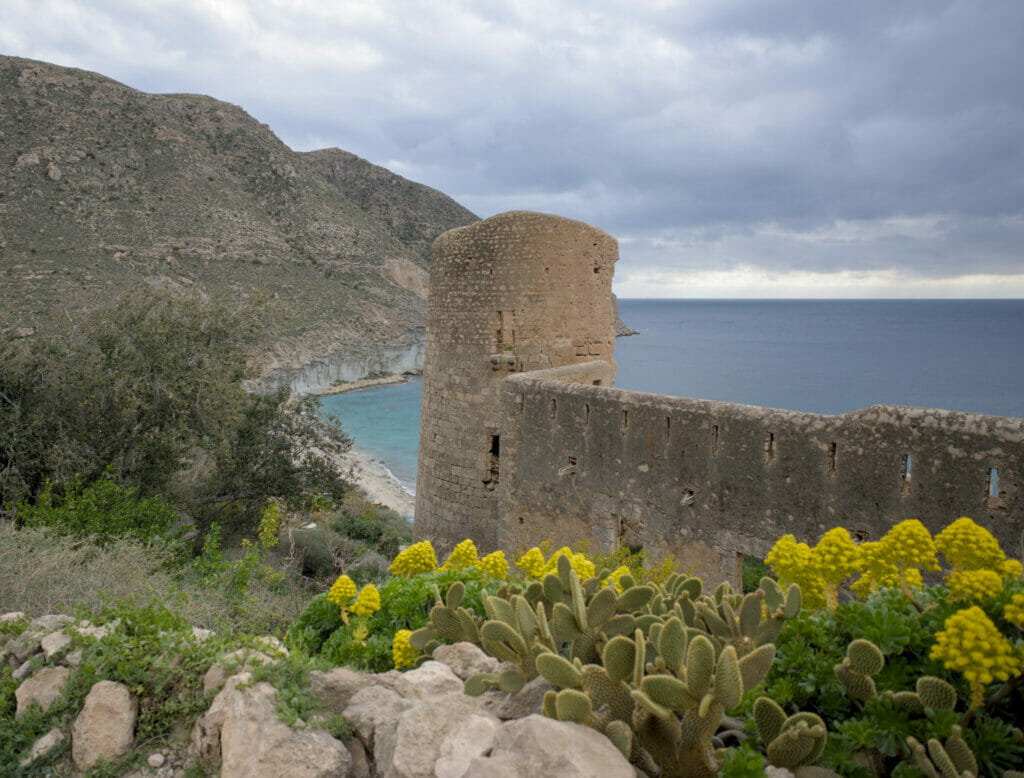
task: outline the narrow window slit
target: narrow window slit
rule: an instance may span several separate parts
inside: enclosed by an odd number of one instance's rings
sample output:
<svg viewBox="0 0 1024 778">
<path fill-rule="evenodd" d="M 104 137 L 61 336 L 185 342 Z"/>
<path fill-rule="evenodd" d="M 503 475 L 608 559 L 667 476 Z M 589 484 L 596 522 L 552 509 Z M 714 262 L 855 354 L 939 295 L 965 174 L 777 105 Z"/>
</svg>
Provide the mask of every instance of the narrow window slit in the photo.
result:
<svg viewBox="0 0 1024 778">
<path fill-rule="evenodd" d="M 768 432 L 766 435 L 764 444 L 765 458 L 765 463 L 771 463 L 774 457 L 774 433 Z"/>
<path fill-rule="evenodd" d="M 989 475 L 989 498 L 999 498 L 998 475 L 998 468 L 991 468 Z"/>
<path fill-rule="evenodd" d="M 622 414 L 622 431 L 625 432 L 628 427 L 628 411 L 623 409 Z"/>
<path fill-rule="evenodd" d="M 831 442 L 829 446 L 828 460 L 828 471 L 829 475 L 834 475 L 837 471 L 836 459 L 837 451 L 837 442 Z"/>
<path fill-rule="evenodd" d="M 712 425 L 712 454 L 716 456 L 718 452 L 719 436 L 719 425 Z"/>
<path fill-rule="evenodd" d="M 550 418 L 553 419 L 556 417 L 557 405 L 557 400 L 552 398 L 551 403 L 550 414 Z"/>
<path fill-rule="evenodd" d="M 589 405 L 587 402 L 584 406 L 584 424 L 585 426 L 589 425 L 589 420 L 590 410 Z"/>
<path fill-rule="evenodd" d="M 666 443 L 670 441 L 671 425 L 671 418 L 666 416 L 665 421 L 665 439 Z"/>
</svg>

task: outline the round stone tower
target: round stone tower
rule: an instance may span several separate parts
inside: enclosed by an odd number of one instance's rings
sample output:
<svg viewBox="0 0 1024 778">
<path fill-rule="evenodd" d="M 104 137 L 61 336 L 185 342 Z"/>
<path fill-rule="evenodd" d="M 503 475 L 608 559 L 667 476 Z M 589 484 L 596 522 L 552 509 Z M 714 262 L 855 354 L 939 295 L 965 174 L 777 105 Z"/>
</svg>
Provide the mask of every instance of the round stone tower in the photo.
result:
<svg viewBox="0 0 1024 778">
<path fill-rule="evenodd" d="M 599 360 L 613 363 L 614 335 L 611 282 L 618 251 L 617 240 L 601 230 L 573 219 L 518 210 L 445 232 L 433 244 L 429 286 L 414 533 L 418 539 L 430 539 L 442 550 L 469 536 L 483 553 L 499 547 L 498 489 L 500 481 L 500 383 L 508 374 Z"/>
</svg>

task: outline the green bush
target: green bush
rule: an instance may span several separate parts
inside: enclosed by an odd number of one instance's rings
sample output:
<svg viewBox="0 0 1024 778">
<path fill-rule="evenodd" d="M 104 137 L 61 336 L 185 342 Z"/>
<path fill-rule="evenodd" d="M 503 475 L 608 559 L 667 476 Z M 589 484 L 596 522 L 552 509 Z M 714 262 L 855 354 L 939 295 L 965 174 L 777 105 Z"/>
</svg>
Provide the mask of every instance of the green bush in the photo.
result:
<svg viewBox="0 0 1024 778">
<path fill-rule="evenodd" d="M 138 499 L 138 490 L 132 487 L 123 488 L 105 476 L 84 487 L 77 476 L 68 486 L 62 498 L 54 496 L 51 484 L 47 483 L 35 505 L 24 503 L 19 506 L 18 517 L 28 527 L 47 527 L 63 535 L 72 535 L 89 539 L 98 545 L 106 545 L 120 537 L 133 537 L 145 544 L 166 540 L 179 517 L 173 508 L 157 498 Z"/>
</svg>

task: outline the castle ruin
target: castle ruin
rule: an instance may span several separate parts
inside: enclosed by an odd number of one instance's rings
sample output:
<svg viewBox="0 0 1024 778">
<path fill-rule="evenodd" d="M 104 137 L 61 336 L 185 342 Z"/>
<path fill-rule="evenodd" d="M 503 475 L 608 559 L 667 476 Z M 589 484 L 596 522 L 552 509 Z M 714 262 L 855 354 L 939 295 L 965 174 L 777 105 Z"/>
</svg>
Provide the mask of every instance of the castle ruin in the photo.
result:
<svg viewBox="0 0 1024 778">
<path fill-rule="evenodd" d="M 415 534 L 446 548 L 468 536 L 484 551 L 501 548 L 510 553 L 550 539 L 555 547 L 588 540 L 592 548 L 642 547 L 655 556 L 669 552 L 711 580 L 738 579 L 744 554 L 763 558 L 777 538 L 787 532 L 812 545 L 826 529 L 840 524 L 861 540 L 876 540 L 901 519 L 920 518 L 934 533 L 963 514 L 989 529 L 1009 554 L 1020 557 L 1024 518 L 1024 419 L 898 406 L 874 406 L 837 417 L 613 389 L 615 371 L 611 281 L 618 243 L 604 232 L 579 222 L 530 212 L 510 212 L 443 234 L 434 245 L 428 303 Z"/>
</svg>

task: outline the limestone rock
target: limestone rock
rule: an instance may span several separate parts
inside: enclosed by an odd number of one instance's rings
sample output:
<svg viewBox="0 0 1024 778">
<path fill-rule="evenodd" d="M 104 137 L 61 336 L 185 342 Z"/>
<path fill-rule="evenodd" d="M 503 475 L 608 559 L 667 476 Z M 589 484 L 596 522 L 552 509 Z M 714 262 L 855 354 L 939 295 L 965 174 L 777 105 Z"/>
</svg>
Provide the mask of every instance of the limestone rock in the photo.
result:
<svg viewBox="0 0 1024 778">
<path fill-rule="evenodd" d="M 49 660 L 54 656 L 62 651 L 71 644 L 71 638 L 66 634 L 62 632 L 54 632 L 45 636 L 41 639 L 40 644 L 45 659 Z"/>
<path fill-rule="evenodd" d="M 23 769 L 29 767 L 33 762 L 49 753 L 55 747 L 65 740 L 65 734 L 58 728 L 53 728 L 47 733 L 36 740 L 27 756 L 21 760 L 20 765 Z"/>
<path fill-rule="evenodd" d="M 44 632 L 52 632 L 61 629 L 68 624 L 74 621 L 73 617 L 61 614 L 48 614 L 35 619 L 29 624 L 29 629 Z"/>
<path fill-rule="evenodd" d="M 400 680 L 396 681 L 395 690 L 404 697 L 415 699 L 425 699 L 447 694 L 463 694 L 463 683 L 448 665 L 433 661 L 427 661 L 419 667 L 402 674 Z"/>
<path fill-rule="evenodd" d="M 3 653 L 11 667 L 16 667 L 40 651 L 40 641 L 45 635 L 45 631 L 33 630 L 29 629 L 8 643 L 3 649 Z"/>
<path fill-rule="evenodd" d="M 353 738 L 351 742 L 346 745 L 351 757 L 350 778 L 371 778 L 372 772 L 366 750 L 361 741 L 357 738 Z"/>
<path fill-rule="evenodd" d="M 272 686 L 262 682 L 250 687 L 240 687 L 239 683 L 248 680 L 249 676 L 243 673 L 229 679 L 209 710 L 197 723 L 193 736 L 193 747 L 202 755 L 222 759 L 221 778 L 277 778 L 282 775 L 291 778 L 336 778 L 350 775 L 351 756 L 342 743 L 323 730 L 308 729 L 294 731 L 278 718 L 274 702 L 277 693 Z M 211 748 L 219 743 L 219 754 Z"/>
<path fill-rule="evenodd" d="M 48 710 L 52 703 L 60 694 L 70 674 L 69 669 L 62 667 L 48 667 L 42 669 L 32 677 L 20 684 L 15 693 L 17 704 L 15 717 L 22 716 L 32 702 L 38 703 L 43 710 Z"/>
<path fill-rule="evenodd" d="M 524 718 L 532 714 L 539 714 L 542 709 L 543 696 L 545 692 L 553 688 L 549 682 L 540 675 L 526 683 L 520 691 L 512 695 L 496 692 L 504 698 L 493 712 L 502 720 L 507 720 Z"/>
<path fill-rule="evenodd" d="M 25 618 L 25 613 L 21 611 L 12 611 L 0 615 L 0 625 L 10 622 L 16 621 Z"/>
<path fill-rule="evenodd" d="M 138 710 L 138 702 L 125 685 L 111 681 L 101 681 L 93 685 L 72 728 L 72 756 L 77 769 L 85 770 L 101 758 L 109 760 L 125 754 L 132 745 Z"/>
<path fill-rule="evenodd" d="M 120 626 L 121 620 L 115 619 L 107 624 L 100 626 L 95 626 L 87 621 L 76 627 L 75 630 L 81 635 L 101 639 L 105 637 L 115 630 Z"/>
<path fill-rule="evenodd" d="M 343 712 L 346 719 L 355 733 L 369 750 L 376 753 L 375 742 L 381 731 L 395 728 L 400 714 L 410 708 L 413 703 L 403 698 L 394 690 L 381 686 L 376 685 L 365 687 L 354 694 Z"/>
<path fill-rule="evenodd" d="M 342 711 L 348 705 L 351 699 L 359 690 L 374 684 L 375 680 L 373 676 L 354 671 L 346 667 L 337 667 L 326 672 L 318 671 L 312 671 L 309 676 L 310 694 L 312 699 L 320 706 L 326 709 Z"/>
<path fill-rule="evenodd" d="M 207 695 L 221 688 L 229 676 L 242 672 L 248 672 L 258 666 L 270 664 L 274 661 L 263 652 L 243 649 L 238 649 L 227 654 L 209 669 L 203 678 L 203 694 Z"/>
<path fill-rule="evenodd" d="M 472 643 L 466 642 L 460 642 L 455 644 L 438 646 L 433 652 L 433 659 L 451 668 L 455 675 L 464 681 L 471 676 L 478 673 L 491 672 L 496 672 L 499 665 L 499 661 L 485 653 L 481 648 Z"/>
<path fill-rule="evenodd" d="M 475 700 L 459 692 L 421 701 L 401 714 L 395 727 L 378 727 L 374 752 L 378 771 L 382 778 L 428 778 L 435 775 L 441 778 L 456 778 L 464 773 L 472 760 L 490 749 L 499 726 L 497 718 L 481 710 Z"/>
<path fill-rule="evenodd" d="M 538 714 L 523 719 L 505 722 L 496 733 L 490 756 L 474 758 L 463 778 L 492 778 L 497 775 L 510 778 L 535 778 L 539 776 L 558 776 L 562 778 L 635 778 L 634 769 L 611 742 L 595 730 L 579 724 L 557 721 Z"/>
</svg>

